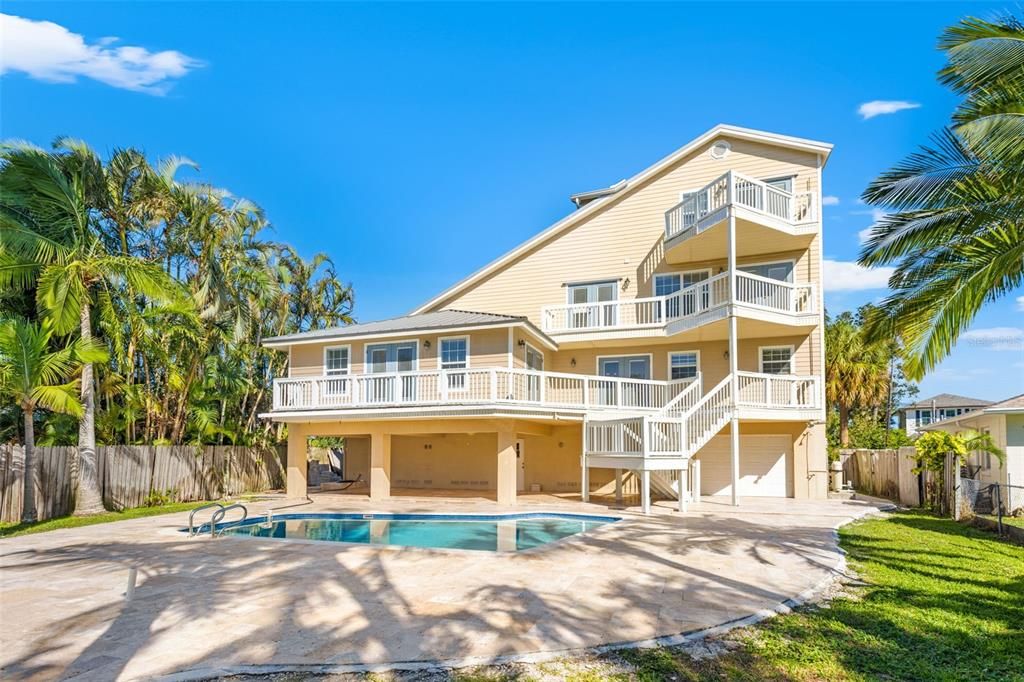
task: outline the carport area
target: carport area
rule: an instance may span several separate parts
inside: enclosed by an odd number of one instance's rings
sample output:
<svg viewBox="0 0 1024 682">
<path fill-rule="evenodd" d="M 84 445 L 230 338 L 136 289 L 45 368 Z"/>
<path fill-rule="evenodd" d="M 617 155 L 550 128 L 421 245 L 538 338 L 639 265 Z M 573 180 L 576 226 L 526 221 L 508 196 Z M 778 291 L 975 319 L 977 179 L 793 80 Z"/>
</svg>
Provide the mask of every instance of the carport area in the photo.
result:
<svg viewBox="0 0 1024 682">
<path fill-rule="evenodd" d="M 375 664 L 402 661 L 480 661 L 502 656 L 557 651 L 676 635 L 735 621 L 819 587 L 843 564 L 833 528 L 876 508 L 868 502 L 744 498 L 737 509 L 727 499 L 705 498 L 683 516 L 673 512 L 674 502 L 655 503 L 653 515 L 643 517 L 635 508 L 612 512 L 623 520 L 528 552 L 506 553 L 425 549 L 236 537 L 187 539 L 181 532 L 186 513 L 17 537 L 0 542 L 0 610 L 18 625 L 0 630 L 0 673 L 6 679 L 77 677 L 84 679 L 133 679 L 190 670 L 214 674 L 225 667 L 247 665 Z M 301 511 L 491 512 L 512 509 L 482 498 L 393 497 L 385 502 L 360 495 L 317 495 Z M 516 510 L 609 513 L 607 505 L 560 501 L 558 496 L 526 494 L 520 497 Z M 125 600 L 129 570 L 139 571 L 133 599 Z M 251 504 L 254 514 L 286 502 L 279 499 Z"/>
</svg>

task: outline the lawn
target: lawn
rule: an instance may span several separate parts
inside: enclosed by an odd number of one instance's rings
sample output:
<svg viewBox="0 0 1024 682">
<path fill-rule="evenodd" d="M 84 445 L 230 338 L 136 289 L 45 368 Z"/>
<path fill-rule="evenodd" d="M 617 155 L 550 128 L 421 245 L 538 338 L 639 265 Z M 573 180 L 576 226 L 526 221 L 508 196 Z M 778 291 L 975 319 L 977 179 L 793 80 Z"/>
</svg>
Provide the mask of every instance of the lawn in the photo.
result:
<svg viewBox="0 0 1024 682">
<path fill-rule="evenodd" d="M 1024 680 L 1024 549 L 997 539 L 993 534 L 920 512 L 900 512 L 885 518 L 865 520 L 845 526 L 839 533 L 851 567 L 861 579 L 826 606 L 805 608 L 729 634 L 713 644 L 725 652 L 695 661 L 684 650 L 671 648 L 628 650 L 587 660 L 455 673 L 460 680 L 532 680 L 536 679 L 649 681 L 664 680 Z"/>
<path fill-rule="evenodd" d="M 0 523 L 0 538 L 17 536 L 60 529 L 73 528 L 130 519 L 146 517 L 190 510 L 207 503 L 203 501 L 197 501 L 146 507 L 132 508 L 117 512 L 106 512 L 99 514 L 87 516 L 68 516 L 30 523 L 12 522 Z"/>
</svg>

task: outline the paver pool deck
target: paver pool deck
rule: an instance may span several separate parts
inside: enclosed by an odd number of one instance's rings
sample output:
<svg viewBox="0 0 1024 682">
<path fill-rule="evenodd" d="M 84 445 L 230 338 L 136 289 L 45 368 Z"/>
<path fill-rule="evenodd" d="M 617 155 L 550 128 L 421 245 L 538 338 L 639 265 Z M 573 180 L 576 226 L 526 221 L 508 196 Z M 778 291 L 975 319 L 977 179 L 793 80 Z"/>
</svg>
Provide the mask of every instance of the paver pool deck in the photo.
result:
<svg viewBox="0 0 1024 682">
<path fill-rule="evenodd" d="M 842 561 L 833 528 L 879 507 L 867 501 L 745 499 L 737 509 L 718 499 L 706 498 L 680 515 L 665 501 L 647 518 L 630 509 L 612 511 L 623 520 L 527 553 L 491 553 L 272 540 L 249 537 L 187 538 L 179 532 L 188 514 L 167 515 L 0 540 L 0 677 L 7 679 L 146 679 L 182 671 L 255 664 L 337 664 L 480 658 L 593 647 L 604 644 L 649 639 L 716 626 L 772 607 L 822 583 Z M 566 511 L 607 514 L 610 507 L 540 495 L 523 495 L 517 508 L 502 508 L 483 498 L 428 497 L 420 493 L 376 503 L 358 495 L 314 495 L 313 502 L 287 511 L 430 512 Z M 129 568 L 138 569 L 137 589 L 129 602 L 125 597 Z M 283 501 L 251 503 L 253 515 Z"/>
</svg>

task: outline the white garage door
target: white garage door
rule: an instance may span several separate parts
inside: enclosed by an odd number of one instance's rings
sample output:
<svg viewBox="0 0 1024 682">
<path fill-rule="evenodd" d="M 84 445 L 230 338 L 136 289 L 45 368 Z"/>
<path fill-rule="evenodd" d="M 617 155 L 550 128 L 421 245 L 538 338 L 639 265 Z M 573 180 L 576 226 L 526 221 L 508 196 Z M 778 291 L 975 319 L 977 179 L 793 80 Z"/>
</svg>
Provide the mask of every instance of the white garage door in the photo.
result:
<svg viewBox="0 0 1024 682">
<path fill-rule="evenodd" d="M 783 435 L 754 435 L 746 436 L 740 435 L 740 469 L 739 496 L 768 496 L 787 497 L 792 496 L 792 437 Z M 731 468 L 728 436 L 716 436 L 696 455 L 701 463 L 701 494 L 706 495 L 731 495 Z"/>
</svg>

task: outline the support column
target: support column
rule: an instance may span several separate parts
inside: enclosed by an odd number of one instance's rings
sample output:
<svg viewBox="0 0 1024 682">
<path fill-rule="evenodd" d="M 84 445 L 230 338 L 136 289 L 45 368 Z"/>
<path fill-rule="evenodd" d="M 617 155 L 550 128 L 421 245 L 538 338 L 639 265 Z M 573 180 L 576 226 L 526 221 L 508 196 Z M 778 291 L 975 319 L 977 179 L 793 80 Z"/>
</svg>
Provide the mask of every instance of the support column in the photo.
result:
<svg viewBox="0 0 1024 682">
<path fill-rule="evenodd" d="M 650 488 L 650 471 L 644 469 L 641 473 L 641 502 L 642 510 L 645 515 L 650 514 L 651 503 Z"/>
<path fill-rule="evenodd" d="M 589 470 L 585 455 L 581 460 L 581 498 L 582 502 L 589 502 L 590 493 L 589 489 L 590 485 L 589 478 Z"/>
<path fill-rule="evenodd" d="M 379 431 L 370 434 L 370 500 L 382 500 L 390 498 L 391 454 L 391 434 Z"/>
<path fill-rule="evenodd" d="M 686 498 L 688 493 L 688 485 L 687 485 L 689 470 L 680 470 L 678 473 L 678 509 L 681 513 L 686 512 L 687 506 Z"/>
<path fill-rule="evenodd" d="M 286 483 L 286 494 L 288 498 L 303 498 L 307 497 L 308 455 L 307 431 L 302 424 L 292 423 L 288 425 L 287 458 Z"/>
<path fill-rule="evenodd" d="M 622 469 L 615 469 L 615 500 L 617 505 L 622 505 L 623 499 L 623 490 Z"/>
<path fill-rule="evenodd" d="M 512 429 L 502 429 L 497 432 L 497 501 L 499 505 L 515 505 L 517 496 L 517 461 L 515 449 L 516 436 Z"/>
<path fill-rule="evenodd" d="M 731 408 L 730 431 L 731 493 L 731 504 L 738 507 L 739 457 L 739 424 L 737 406 L 739 397 L 738 374 L 738 348 L 736 306 L 737 299 L 736 258 L 736 221 L 730 208 L 727 237 L 729 285 L 729 360 Z M 728 178 L 728 195 L 730 203 L 734 198 L 734 180 L 731 171 Z"/>
</svg>

